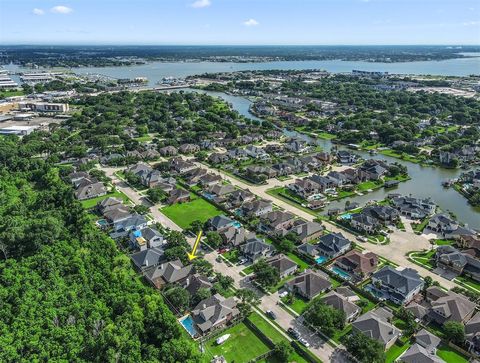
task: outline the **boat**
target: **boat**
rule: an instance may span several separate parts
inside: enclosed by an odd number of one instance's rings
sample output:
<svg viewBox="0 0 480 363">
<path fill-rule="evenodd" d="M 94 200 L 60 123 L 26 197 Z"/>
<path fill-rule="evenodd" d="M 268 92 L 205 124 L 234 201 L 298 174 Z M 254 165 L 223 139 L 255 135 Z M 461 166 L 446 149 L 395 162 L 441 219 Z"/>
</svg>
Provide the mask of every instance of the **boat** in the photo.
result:
<svg viewBox="0 0 480 363">
<path fill-rule="evenodd" d="M 226 341 L 231 336 L 230 334 L 226 334 L 222 336 L 217 339 L 216 342 L 217 345 L 220 345 Z"/>
</svg>

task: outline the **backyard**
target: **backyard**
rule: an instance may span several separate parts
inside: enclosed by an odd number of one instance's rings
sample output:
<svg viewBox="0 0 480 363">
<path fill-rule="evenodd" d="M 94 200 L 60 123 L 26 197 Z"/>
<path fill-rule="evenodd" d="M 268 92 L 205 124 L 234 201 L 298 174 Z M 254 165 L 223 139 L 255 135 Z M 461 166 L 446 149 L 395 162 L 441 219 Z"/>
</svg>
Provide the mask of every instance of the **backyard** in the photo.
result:
<svg viewBox="0 0 480 363">
<path fill-rule="evenodd" d="M 437 355 L 448 363 L 467 363 L 468 359 L 464 356 L 459 353 L 455 350 L 445 345 L 442 345 L 438 347 L 437 351 Z"/>
<path fill-rule="evenodd" d="M 81 201 L 82 206 L 86 209 L 90 209 L 96 207 L 97 203 L 105 199 L 110 197 L 114 197 L 122 199 L 125 204 L 129 204 L 130 201 L 128 197 L 123 193 L 119 191 L 113 191 L 115 192 L 110 192 L 105 195 L 90 199 Z"/>
<path fill-rule="evenodd" d="M 215 216 L 222 214 L 222 212 L 214 206 L 191 192 L 191 201 L 184 203 L 179 203 L 161 208 L 160 211 L 164 214 L 179 226 L 184 229 L 188 228 L 193 221 L 198 220 L 203 223 Z"/>
</svg>

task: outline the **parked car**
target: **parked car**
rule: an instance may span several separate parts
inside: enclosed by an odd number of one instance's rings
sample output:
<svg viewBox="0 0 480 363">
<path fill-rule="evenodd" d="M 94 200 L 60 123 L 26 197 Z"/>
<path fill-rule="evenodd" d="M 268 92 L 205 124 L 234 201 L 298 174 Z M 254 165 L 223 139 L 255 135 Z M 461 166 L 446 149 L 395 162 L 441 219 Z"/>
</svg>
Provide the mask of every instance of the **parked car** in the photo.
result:
<svg viewBox="0 0 480 363">
<path fill-rule="evenodd" d="M 274 320 L 276 320 L 277 316 L 276 315 L 273 311 L 269 310 L 267 310 L 266 313 L 267 316 Z"/>
<path fill-rule="evenodd" d="M 288 295 L 288 291 L 284 291 L 280 293 L 279 296 L 281 298 L 283 298 L 287 296 Z"/>
<path fill-rule="evenodd" d="M 308 347 L 306 348 L 310 347 L 310 345 L 306 340 L 305 338 L 300 338 L 299 340 L 301 344 L 302 344 L 306 347 Z"/>
<path fill-rule="evenodd" d="M 368 242 L 368 241 L 367 237 L 359 235 L 355 238 L 358 238 L 356 239 L 362 242 Z"/>
<path fill-rule="evenodd" d="M 299 339 L 300 337 L 300 333 L 296 330 L 295 329 L 290 327 L 289 329 L 288 327 L 287 333 L 291 336 L 296 339 Z"/>
<path fill-rule="evenodd" d="M 241 265 L 245 264 L 248 260 L 247 258 L 243 257 L 238 261 L 239 266 L 240 265 Z"/>
<path fill-rule="evenodd" d="M 223 262 L 223 258 L 221 256 L 217 256 L 216 260 L 215 258 L 216 262 L 222 263 L 220 262 Z"/>
</svg>

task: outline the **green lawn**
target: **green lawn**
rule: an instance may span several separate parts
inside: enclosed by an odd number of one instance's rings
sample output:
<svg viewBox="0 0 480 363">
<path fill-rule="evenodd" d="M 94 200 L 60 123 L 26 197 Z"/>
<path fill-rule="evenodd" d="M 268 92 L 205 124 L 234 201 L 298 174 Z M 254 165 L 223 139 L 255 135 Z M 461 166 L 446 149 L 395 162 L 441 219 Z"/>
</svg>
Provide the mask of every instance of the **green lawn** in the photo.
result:
<svg viewBox="0 0 480 363">
<path fill-rule="evenodd" d="M 141 142 L 147 142 L 152 140 L 152 137 L 149 135 L 145 135 L 143 136 L 142 136 L 134 138 L 136 141 Z"/>
<path fill-rule="evenodd" d="M 464 356 L 459 353 L 451 348 L 445 345 L 441 345 L 437 350 L 437 355 L 448 363 L 467 363 L 468 361 L 467 357 Z"/>
<path fill-rule="evenodd" d="M 251 274 L 252 272 L 253 274 L 253 264 L 247 267 L 243 270 L 241 271 L 247 275 Z"/>
<path fill-rule="evenodd" d="M 438 245 L 451 245 L 455 243 L 455 241 L 454 240 L 438 239 L 436 241 L 435 239 L 435 244 Z"/>
<path fill-rule="evenodd" d="M 337 330 L 330 338 L 335 342 L 339 344 L 341 344 L 344 337 L 350 333 L 352 329 L 352 325 L 350 324 L 349 324 L 342 330 Z"/>
<path fill-rule="evenodd" d="M 376 189 L 380 188 L 383 184 L 383 182 L 367 181 L 360 183 L 356 186 L 356 189 L 360 192 L 364 192 L 371 189 Z"/>
<path fill-rule="evenodd" d="M 422 161 L 421 159 L 412 155 L 406 154 L 405 153 L 401 154 L 395 151 L 390 149 L 385 149 L 387 150 L 381 150 L 380 152 L 381 154 L 404 160 L 409 161 L 413 163 L 421 163 Z"/>
<path fill-rule="evenodd" d="M 480 283 L 479 283 L 468 277 L 463 276 L 459 276 L 455 279 L 466 285 L 466 287 L 471 289 L 472 290 L 478 290 L 475 292 L 479 292 L 480 290 Z"/>
<path fill-rule="evenodd" d="M 409 348 L 411 344 L 408 342 L 402 346 L 398 345 L 400 344 L 394 344 L 391 348 L 390 346 L 389 350 L 385 352 L 386 358 L 385 362 L 388 363 L 392 363 L 404 352 Z"/>
<path fill-rule="evenodd" d="M 411 224 L 412 228 L 415 232 L 422 232 L 425 227 L 428 223 L 429 222 L 429 218 L 425 218 L 421 223 L 413 223 Z"/>
<path fill-rule="evenodd" d="M 215 344 L 218 337 L 212 338 L 205 343 L 205 362 L 209 362 L 215 355 L 223 355 L 228 362 L 248 362 L 254 358 L 267 352 L 271 349 L 251 330 L 242 322 L 223 332 L 222 335 L 227 334 L 231 335 L 227 341 L 220 345 Z"/>
<path fill-rule="evenodd" d="M 433 259 L 435 254 L 435 250 L 430 250 L 432 251 L 420 252 L 415 252 L 410 255 L 411 260 L 416 263 L 422 266 L 433 269 L 435 266 Z"/>
<path fill-rule="evenodd" d="M 233 249 L 229 251 L 222 254 L 222 256 L 232 263 L 234 263 L 238 262 L 239 258 L 239 250 L 235 249 Z"/>
<path fill-rule="evenodd" d="M 191 193 L 191 201 L 184 203 L 179 203 L 161 208 L 161 212 L 165 214 L 169 218 L 179 226 L 183 228 L 188 228 L 193 221 L 198 220 L 204 222 L 213 217 L 224 213 L 205 200 Z"/>
<path fill-rule="evenodd" d="M 24 92 L 21 90 L 2 90 L 4 91 L 0 91 L 0 99 L 2 99 L 8 97 L 16 96 L 20 96 L 24 95 Z"/>
<path fill-rule="evenodd" d="M 123 193 L 119 191 L 115 191 L 115 192 L 108 193 L 105 195 L 90 199 L 81 201 L 82 206 L 86 209 L 90 209 L 96 206 L 98 202 L 99 202 L 109 197 L 114 197 L 121 198 L 127 205 L 130 201 L 129 198 Z"/>
<path fill-rule="evenodd" d="M 296 255 L 290 252 L 291 253 L 287 253 L 286 255 L 299 266 L 299 271 L 303 271 L 311 266 L 305 261 Z"/>
<path fill-rule="evenodd" d="M 329 140 L 334 139 L 337 137 L 336 135 L 325 132 L 318 132 L 320 133 L 316 133 L 319 138 L 325 139 Z"/>
</svg>

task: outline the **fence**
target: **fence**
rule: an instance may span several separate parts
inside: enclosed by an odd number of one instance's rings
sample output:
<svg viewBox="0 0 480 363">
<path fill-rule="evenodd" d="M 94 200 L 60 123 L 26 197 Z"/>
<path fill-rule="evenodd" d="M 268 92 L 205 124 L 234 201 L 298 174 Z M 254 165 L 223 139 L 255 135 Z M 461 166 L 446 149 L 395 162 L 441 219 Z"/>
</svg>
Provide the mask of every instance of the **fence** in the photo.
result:
<svg viewBox="0 0 480 363">
<path fill-rule="evenodd" d="M 228 324 L 223 327 L 213 331 L 206 335 L 202 336 L 197 340 L 201 343 L 205 343 L 204 342 L 213 338 L 219 336 L 225 331 L 242 322 L 244 318 L 238 318 L 231 320 Z"/>
</svg>

